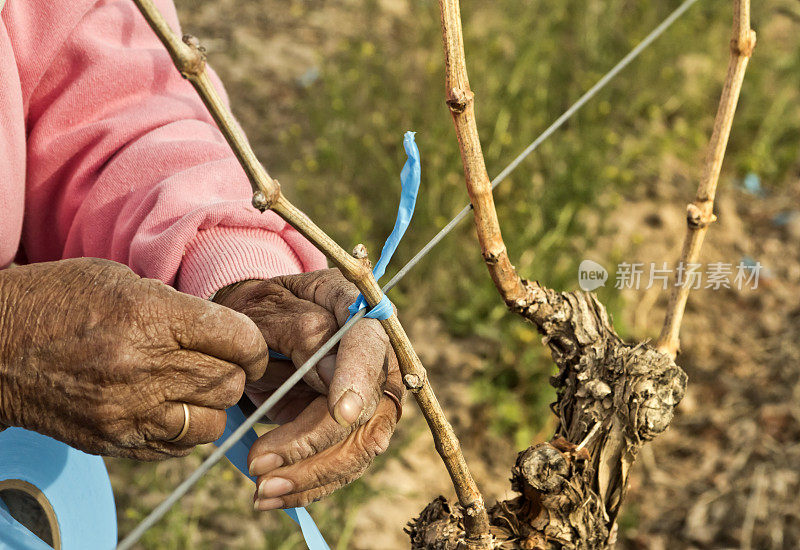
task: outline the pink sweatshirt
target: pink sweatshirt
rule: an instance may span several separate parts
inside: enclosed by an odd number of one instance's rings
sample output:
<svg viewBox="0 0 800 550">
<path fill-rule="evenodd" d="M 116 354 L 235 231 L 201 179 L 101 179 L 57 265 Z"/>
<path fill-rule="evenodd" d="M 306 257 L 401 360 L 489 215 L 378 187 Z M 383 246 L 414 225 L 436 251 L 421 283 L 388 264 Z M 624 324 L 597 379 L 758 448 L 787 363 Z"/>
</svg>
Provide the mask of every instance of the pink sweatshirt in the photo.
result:
<svg viewBox="0 0 800 550">
<path fill-rule="evenodd" d="M 6 0 L 0 0 L 0 259 L 0 269 L 15 260 L 24 263 L 83 256 L 107 258 L 126 264 L 142 276 L 159 279 L 188 293 L 206 297 L 227 284 L 247 278 L 263 278 L 324 268 L 326 260 L 300 235 L 272 212 L 260 214 L 250 206 L 250 186 L 236 159 L 190 84 L 182 79 L 131 0 Z M 171 0 L 155 0 L 175 30 L 179 27 Z"/>
</svg>

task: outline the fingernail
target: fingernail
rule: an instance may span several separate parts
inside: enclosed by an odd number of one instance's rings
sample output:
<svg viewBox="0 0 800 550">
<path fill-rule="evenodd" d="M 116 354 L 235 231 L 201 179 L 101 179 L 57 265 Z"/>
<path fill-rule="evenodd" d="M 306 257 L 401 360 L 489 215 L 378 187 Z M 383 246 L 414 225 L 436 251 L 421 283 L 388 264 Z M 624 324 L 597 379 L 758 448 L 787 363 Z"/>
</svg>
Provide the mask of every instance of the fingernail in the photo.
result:
<svg viewBox="0 0 800 550">
<path fill-rule="evenodd" d="M 351 390 L 347 390 L 334 407 L 334 417 L 339 424 L 346 427 L 350 426 L 358 420 L 363 408 L 363 401 L 361 397 Z"/>
<path fill-rule="evenodd" d="M 330 355 L 322 358 L 317 365 L 317 371 L 323 382 L 328 386 L 330 386 L 332 382 L 334 374 L 336 362 L 336 358 L 334 355 Z"/>
<path fill-rule="evenodd" d="M 254 502 L 254 511 L 267 511 L 277 509 L 283 507 L 283 499 L 279 498 L 271 498 L 267 499 L 259 499 Z"/>
<path fill-rule="evenodd" d="M 262 482 L 259 486 L 258 491 L 259 499 L 269 499 L 273 497 L 278 497 L 287 494 L 294 488 L 294 484 L 289 480 L 282 478 L 272 478 Z"/>
<path fill-rule="evenodd" d="M 249 472 L 251 476 L 257 476 L 264 475 L 277 468 L 283 464 L 283 458 L 275 453 L 268 453 L 257 457 L 249 464 Z"/>
</svg>

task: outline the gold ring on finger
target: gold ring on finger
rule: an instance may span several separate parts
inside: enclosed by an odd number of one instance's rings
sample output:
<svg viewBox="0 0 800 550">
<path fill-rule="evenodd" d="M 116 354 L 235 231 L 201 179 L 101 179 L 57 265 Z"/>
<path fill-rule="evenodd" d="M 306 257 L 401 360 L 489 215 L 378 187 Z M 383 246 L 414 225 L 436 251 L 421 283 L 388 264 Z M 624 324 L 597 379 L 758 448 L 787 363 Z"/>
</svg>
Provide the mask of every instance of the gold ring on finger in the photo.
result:
<svg viewBox="0 0 800 550">
<path fill-rule="evenodd" d="M 173 438 L 168 440 L 169 443 L 176 443 L 185 437 L 189 430 L 190 418 L 190 411 L 188 406 L 186 403 L 182 403 L 183 407 L 184 418 L 182 427 L 178 435 Z"/>
</svg>

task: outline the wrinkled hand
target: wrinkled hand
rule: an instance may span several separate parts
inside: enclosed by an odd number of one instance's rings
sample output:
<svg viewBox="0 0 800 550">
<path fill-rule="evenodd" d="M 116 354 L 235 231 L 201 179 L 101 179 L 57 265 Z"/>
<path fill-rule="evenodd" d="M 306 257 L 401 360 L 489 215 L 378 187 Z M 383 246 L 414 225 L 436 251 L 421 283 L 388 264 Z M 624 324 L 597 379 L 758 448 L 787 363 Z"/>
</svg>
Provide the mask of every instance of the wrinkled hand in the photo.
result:
<svg viewBox="0 0 800 550">
<path fill-rule="evenodd" d="M 187 455 L 194 445 L 215 441 L 224 431 L 227 408 L 241 399 L 246 379 L 260 380 L 266 367 L 266 345 L 257 327 L 246 316 L 205 300 L 180 293 L 158 281 L 140 278 L 124 265 L 104 260 L 85 258 L 17 267 L 0 272 L 0 422 L 44 433 L 87 452 L 147 460 Z M 168 442 L 181 431 L 184 421 L 183 402 L 190 404 L 189 432 L 177 443 Z"/>
<path fill-rule="evenodd" d="M 322 359 L 269 413 L 270 419 L 281 425 L 257 440 L 249 453 L 250 474 L 258 476 L 255 506 L 257 510 L 303 506 L 326 495 L 358 478 L 377 455 L 385 450 L 399 418 L 404 391 L 396 357 L 378 320 L 362 319 L 344 336 L 334 353 Z M 260 328 L 269 347 L 291 358 L 291 362 L 271 359 L 265 376 L 257 382 L 248 384 L 245 392 L 258 406 L 345 323 L 349 313 L 346 308 L 355 301 L 359 291 L 336 270 L 323 270 L 305 274 L 279 277 L 264 281 L 245 281 L 222 290 L 214 300 L 249 316 Z"/>
</svg>

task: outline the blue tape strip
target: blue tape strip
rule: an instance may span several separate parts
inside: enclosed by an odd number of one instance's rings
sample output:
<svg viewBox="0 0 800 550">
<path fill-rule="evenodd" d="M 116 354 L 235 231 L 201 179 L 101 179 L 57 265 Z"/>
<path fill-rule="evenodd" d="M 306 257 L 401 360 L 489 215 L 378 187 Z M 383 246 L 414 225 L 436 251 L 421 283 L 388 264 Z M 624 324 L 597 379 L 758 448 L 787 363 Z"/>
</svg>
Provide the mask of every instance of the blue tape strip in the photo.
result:
<svg viewBox="0 0 800 550">
<path fill-rule="evenodd" d="M 364 317 L 382 320 L 387 319 L 393 314 L 393 305 L 389 298 L 384 293 L 383 296 L 379 303 L 370 309 Z M 353 316 L 359 309 L 363 309 L 367 305 L 360 305 L 358 301 L 347 308 L 351 315 L 348 318 Z M 365 304 L 367 302 L 359 295 L 359 299 Z"/>
<path fill-rule="evenodd" d="M 421 178 L 421 171 L 420 154 L 414 139 L 415 132 L 405 132 L 403 144 L 407 156 L 407 160 L 401 172 L 401 197 L 396 220 L 393 230 L 387 239 L 382 250 L 381 255 L 373 270 L 374 277 L 377 281 L 383 276 L 389 263 L 408 227 L 413 216 Z M 385 293 L 380 302 L 367 313 L 365 317 L 383 320 L 389 318 L 393 312 L 393 307 Z M 368 306 L 365 298 L 360 293 L 356 302 L 349 307 L 350 317 L 360 310 Z"/>
<path fill-rule="evenodd" d="M 283 511 L 299 525 L 309 550 L 329 550 L 329 548 L 315 523 L 305 508 L 291 508 Z M 256 479 L 249 475 L 249 467 L 247 460 L 250 449 L 259 436 L 251 428 L 226 454 L 227 459 L 244 475 L 255 483 Z M 218 445 L 225 441 L 247 419 L 238 406 L 234 406 L 226 410 L 227 420 L 225 430 L 222 436 L 216 443 Z"/>
<path fill-rule="evenodd" d="M 289 357 L 283 354 L 276 351 L 274 351 L 270 349 L 269 352 L 269 357 L 272 358 L 282 360 L 291 360 Z"/>
</svg>

